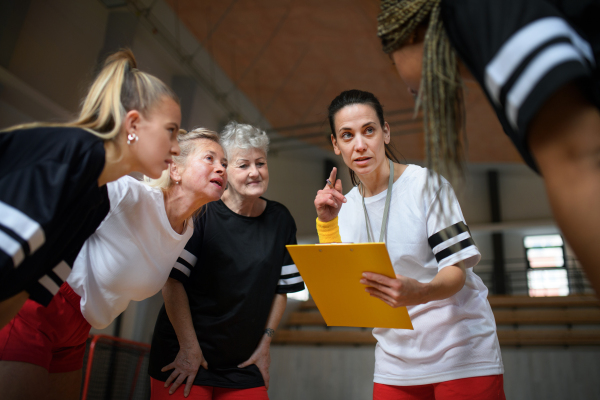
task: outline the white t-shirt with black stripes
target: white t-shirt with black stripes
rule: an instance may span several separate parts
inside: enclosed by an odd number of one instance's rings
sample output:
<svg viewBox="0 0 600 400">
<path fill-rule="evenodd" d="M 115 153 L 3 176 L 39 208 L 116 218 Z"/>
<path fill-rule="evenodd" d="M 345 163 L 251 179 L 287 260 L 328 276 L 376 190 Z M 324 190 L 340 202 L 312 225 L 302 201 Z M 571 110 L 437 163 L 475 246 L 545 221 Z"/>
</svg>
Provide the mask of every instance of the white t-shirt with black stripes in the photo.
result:
<svg viewBox="0 0 600 400">
<path fill-rule="evenodd" d="M 122 312 L 126 309 L 131 300 L 141 301 L 157 293 L 164 286 L 174 263 L 193 233 L 193 224 L 191 219 L 187 221 L 186 228 L 182 235 L 172 229 L 165 209 L 163 193 L 160 189 L 150 187 L 131 177 L 127 176 L 108 184 L 108 192 L 110 200 L 110 212 L 93 235 L 88 238 L 75 261 L 67 282 L 81 298 L 81 311 L 86 320 L 95 328 L 101 329 L 107 326 Z"/>
<path fill-rule="evenodd" d="M 409 165 L 393 186 L 387 232 L 387 247 L 395 273 L 412 278 L 424 283 L 429 282 L 444 268 L 463 262 L 467 272 L 465 286 L 456 294 L 448 299 L 407 307 L 415 330 L 407 330 L 374 328 L 373 333 L 377 339 L 374 381 L 383 384 L 399 386 L 420 385 L 470 377 L 503 374 L 503 368 L 494 319 L 487 297 L 488 291 L 482 281 L 472 270 L 482 257 L 472 239 L 451 185 L 443 178 L 440 186 L 430 182 L 430 190 L 426 190 L 428 179 L 428 169 L 413 165 Z M 343 242 L 367 242 L 367 231 L 361 196 L 355 186 L 346 196 L 348 202 L 342 206 L 339 215 L 340 234 Z M 365 202 L 373 232 L 379 237 L 387 190 L 374 196 L 365 198 Z"/>
</svg>

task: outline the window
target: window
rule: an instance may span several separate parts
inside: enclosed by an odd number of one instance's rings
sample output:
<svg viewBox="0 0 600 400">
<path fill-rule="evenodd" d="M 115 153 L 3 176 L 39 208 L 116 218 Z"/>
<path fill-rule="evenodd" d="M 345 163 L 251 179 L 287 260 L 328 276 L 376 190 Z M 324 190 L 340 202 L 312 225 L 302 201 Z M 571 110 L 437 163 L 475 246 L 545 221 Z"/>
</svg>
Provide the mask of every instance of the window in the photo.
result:
<svg viewBox="0 0 600 400">
<path fill-rule="evenodd" d="M 527 275 L 529 295 L 533 297 L 546 296 L 564 296 L 569 294 L 569 284 L 567 271 L 565 261 L 564 241 L 560 235 L 559 234 L 549 235 L 525 236 L 524 242 L 527 264 Z"/>
</svg>

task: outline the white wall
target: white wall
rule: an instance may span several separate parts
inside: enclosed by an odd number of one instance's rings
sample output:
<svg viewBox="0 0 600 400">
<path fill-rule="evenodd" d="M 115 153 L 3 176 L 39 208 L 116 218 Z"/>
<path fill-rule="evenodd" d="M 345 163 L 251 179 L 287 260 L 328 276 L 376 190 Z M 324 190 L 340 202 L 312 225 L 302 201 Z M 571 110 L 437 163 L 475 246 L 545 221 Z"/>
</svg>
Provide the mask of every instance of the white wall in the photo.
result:
<svg viewBox="0 0 600 400">
<path fill-rule="evenodd" d="M 319 347 L 285 346 L 272 346 L 271 354 L 272 358 L 269 396 L 271 400 L 364 400 L 372 398 L 374 360 L 374 346 L 351 347 L 345 346 L 323 346 Z M 502 347 L 502 357 L 505 369 L 504 378 L 504 388 L 507 400 L 587 400 L 600 398 L 600 386 L 597 381 L 600 370 L 600 349 L 596 347 L 582 347 L 560 348 L 534 347 L 518 348 Z"/>
</svg>

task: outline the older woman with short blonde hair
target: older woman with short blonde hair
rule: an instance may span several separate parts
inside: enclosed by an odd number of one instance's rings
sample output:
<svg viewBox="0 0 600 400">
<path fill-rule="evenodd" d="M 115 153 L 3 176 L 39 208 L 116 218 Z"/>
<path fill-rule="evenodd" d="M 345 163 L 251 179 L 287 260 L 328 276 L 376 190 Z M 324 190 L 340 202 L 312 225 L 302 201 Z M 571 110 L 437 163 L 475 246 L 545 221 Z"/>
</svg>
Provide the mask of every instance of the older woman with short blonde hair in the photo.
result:
<svg viewBox="0 0 600 400">
<path fill-rule="evenodd" d="M 291 215 L 283 204 L 262 198 L 268 187 L 269 177 L 267 154 L 269 140 L 264 131 L 250 125 L 231 122 L 224 128 L 221 139 L 230 161 L 228 168 L 228 187 L 220 201 L 207 205 L 206 210 L 195 222 L 193 235 L 174 267 L 167 283 L 163 289 L 165 304 L 158 317 L 153 338 L 149 371 L 152 378 L 152 400 L 181 398 L 191 395 L 195 399 L 231 398 L 266 399 L 269 382 L 270 342 L 286 306 L 287 294 L 304 289 L 304 284 L 285 246 L 296 243 L 296 225 Z M 186 384 L 184 390 L 176 390 L 185 380 Z"/>
</svg>

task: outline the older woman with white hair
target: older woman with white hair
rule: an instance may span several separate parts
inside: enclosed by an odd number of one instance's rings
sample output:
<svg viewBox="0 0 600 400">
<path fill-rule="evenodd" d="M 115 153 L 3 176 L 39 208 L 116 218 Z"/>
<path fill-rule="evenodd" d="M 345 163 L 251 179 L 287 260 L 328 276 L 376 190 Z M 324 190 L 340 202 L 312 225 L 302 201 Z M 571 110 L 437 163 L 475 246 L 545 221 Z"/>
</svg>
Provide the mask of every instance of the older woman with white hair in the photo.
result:
<svg viewBox="0 0 600 400">
<path fill-rule="evenodd" d="M 228 187 L 220 200 L 207 205 L 206 210 L 194 224 L 194 234 L 177 261 L 163 290 L 165 304 L 160 313 L 155 328 L 150 356 L 151 396 L 152 400 L 181 398 L 190 396 L 194 399 L 268 399 L 267 391 L 269 383 L 270 342 L 285 309 L 288 293 L 303 290 L 304 284 L 285 246 L 296 243 L 296 226 L 291 214 L 282 204 L 261 197 L 267 189 L 269 181 L 267 158 L 268 138 L 264 131 L 249 125 L 231 122 L 223 129 L 222 142 L 229 159 L 228 174 Z M 185 381 L 184 390 L 176 390 Z"/>
</svg>

